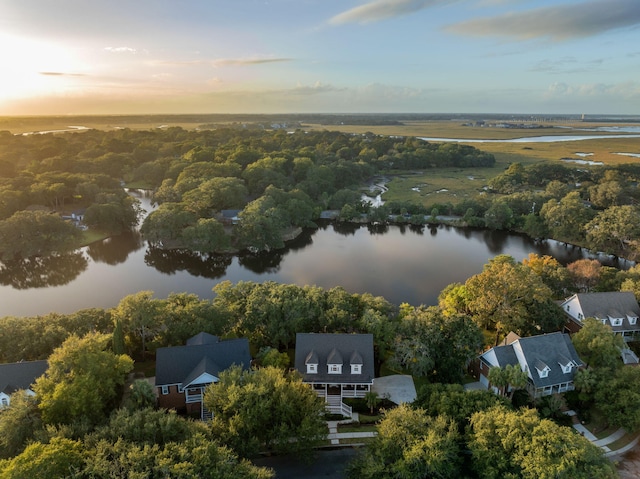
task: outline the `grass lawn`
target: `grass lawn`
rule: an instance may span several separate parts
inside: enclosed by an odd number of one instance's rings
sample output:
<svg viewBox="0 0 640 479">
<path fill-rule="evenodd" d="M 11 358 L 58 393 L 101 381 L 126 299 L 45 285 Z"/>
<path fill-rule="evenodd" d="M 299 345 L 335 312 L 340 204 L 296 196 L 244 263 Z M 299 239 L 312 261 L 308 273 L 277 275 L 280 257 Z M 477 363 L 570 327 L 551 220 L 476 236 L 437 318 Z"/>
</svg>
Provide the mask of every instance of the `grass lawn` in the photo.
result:
<svg viewBox="0 0 640 479">
<path fill-rule="evenodd" d="M 625 435 L 616 441 L 607 445 L 607 447 L 613 451 L 621 448 L 625 446 L 635 439 L 638 435 L 638 433 L 626 433 Z"/>
<path fill-rule="evenodd" d="M 86 246 L 92 243 L 103 240 L 109 237 L 109 235 L 103 232 L 98 231 L 96 230 L 90 229 L 82 232 L 82 237 L 78 246 L 79 247 Z"/>
</svg>

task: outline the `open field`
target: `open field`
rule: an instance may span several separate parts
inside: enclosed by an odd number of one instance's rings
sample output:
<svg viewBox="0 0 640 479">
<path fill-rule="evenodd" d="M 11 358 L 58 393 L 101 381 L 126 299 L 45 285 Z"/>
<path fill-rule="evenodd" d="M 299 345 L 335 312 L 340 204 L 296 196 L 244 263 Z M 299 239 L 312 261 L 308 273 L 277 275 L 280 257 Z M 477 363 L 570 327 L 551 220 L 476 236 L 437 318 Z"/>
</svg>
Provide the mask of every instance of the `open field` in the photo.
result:
<svg viewBox="0 0 640 479">
<path fill-rule="evenodd" d="M 525 164 L 541 161 L 560 161 L 564 159 L 587 160 L 612 165 L 640 161 L 640 158 L 615 154 L 620 152 L 640 154 L 640 138 L 603 138 L 598 139 L 542 143 L 510 143 L 506 142 L 486 143 L 468 143 L 475 147 L 492 153 L 496 158 L 495 168 L 473 168 L 467 169 L 453 168 L 406 172 L 387 172 L 393 176 L 384 200 L 412 200 L 428 206 L 438 202 L 456 202 L 481 193 L 488 180 L 500 173 L 512 163 L 517 162 Z M 475 126 L 464 126 L 465 120 L 410 120 L 398 125 L 345 125 L 337 124 L 325 125 L 304 120 L 302 115 L 293 115 L 292 121 L 301 121 L 305 130 L 335 130 L 357 134 L 368 132 L 384 135 L 470 139 L 508 139 L 537 136 L 558 135 L 593 135 L 592 131 L 577 130 L 572 128 L 590 129 L 600 126 L 623 126 L 623 123 L 596 123 L 554 120 L 544 122 L 544 128 L 517 128 L 513 129 Z M 105 130 L 122 128 L 139 129 L 151 129 L 160 127 L 177 126 L 187 129 L 194 129 L 206 125 L 228 125 L 235 122 L 268 124 L 277 120 L 276 116 L 262 115 L 146 115 L 128 116 L 117 116 L 4 117 L 0 117 L 0 131 L 7 130 L 14 134 L 36 131 L 63 130 L 72 125 Z M 314 115 L 309 115 L 308 120 L 314 121 Z"/>
</svg>

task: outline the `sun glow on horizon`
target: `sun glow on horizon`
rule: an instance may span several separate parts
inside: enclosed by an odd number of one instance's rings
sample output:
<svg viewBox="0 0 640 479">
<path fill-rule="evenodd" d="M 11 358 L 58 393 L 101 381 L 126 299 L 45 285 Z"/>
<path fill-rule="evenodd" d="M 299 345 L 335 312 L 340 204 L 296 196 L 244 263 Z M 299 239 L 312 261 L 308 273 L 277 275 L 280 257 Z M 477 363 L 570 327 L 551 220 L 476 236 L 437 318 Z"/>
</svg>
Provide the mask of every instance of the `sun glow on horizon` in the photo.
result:
<svg viewBox="0 0 640 479">
<path fill-rule="evenodd" d="M 72 88 L 82 74 L 80 62 L 74 57 L 72 49 L 48 42 L 21 37 L 0 34 L 0 58 L 5 68 L 4 73 L 0 78 L 0 101 L 5 101 L 61 94 Z"/>
</svg>

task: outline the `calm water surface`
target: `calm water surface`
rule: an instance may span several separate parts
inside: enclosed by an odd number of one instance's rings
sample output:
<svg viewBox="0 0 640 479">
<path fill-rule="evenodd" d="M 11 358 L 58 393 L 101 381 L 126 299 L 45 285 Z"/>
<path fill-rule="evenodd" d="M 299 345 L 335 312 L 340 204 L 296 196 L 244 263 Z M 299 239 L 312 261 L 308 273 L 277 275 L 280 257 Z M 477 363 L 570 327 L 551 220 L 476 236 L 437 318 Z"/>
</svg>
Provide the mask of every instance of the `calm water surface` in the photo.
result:
<svg viewBox="0 0 640 479">
<path fill-rule="evenodd" d="M 377 228 L 353 225 L 325 224 L 318 229 L 307 231 L 284 250 L 262 255 L 202 256 L 184 252 L 150 249 L 137 234 L 128 234 L 86 247 L 72 255 L 52 261 L 4 265 L 0 270 L 0 316 L 30 316 L 52 312 L 68 313 L 91 307 L 109 308 L 117 305 L 124 296 L 143 290 L 153 290 L 157 297 L 165 297 L 172 292 L 191 292 L 204 299 L 213 298 L 212 287 L 221 280 L 262 282 L 267 280 L 302 285 L 315 285 L 327 288 L 342 286 L 350 292 L 379 295 L 396 304 L 407 302 L 413 305 L 436 304 L 439 292 L 450 283 L 461 282 L 481 271 L 484 264 L 497 254 L 509 254 L 519 261 L 532 252 L 551 255 L 566 263 L 587 256 L 584 251 L 555 242 L 537 244 L 525 237 L 497 232 L 440 226 L 418 229 L 396 226 Z"/>
</svg>

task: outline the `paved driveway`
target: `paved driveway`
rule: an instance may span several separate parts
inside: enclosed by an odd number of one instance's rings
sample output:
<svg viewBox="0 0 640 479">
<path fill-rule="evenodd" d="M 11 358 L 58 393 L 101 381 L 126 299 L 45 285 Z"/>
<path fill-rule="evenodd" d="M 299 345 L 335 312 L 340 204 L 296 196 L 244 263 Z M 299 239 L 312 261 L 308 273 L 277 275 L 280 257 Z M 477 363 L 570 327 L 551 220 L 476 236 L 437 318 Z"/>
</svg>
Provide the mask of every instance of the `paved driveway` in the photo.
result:
<svg viewBox="0 0 640 479">
<path fill-rule="evenodd" d="M 374 379 L 372 391 L 377 393 L 380 398 L 387 398 L 396 404 L 407 403 L 412 403 L 417 397 L 415 386 L 412 377 L 408 375 L 393 375 L 376 378 Z"/>
</svg>

